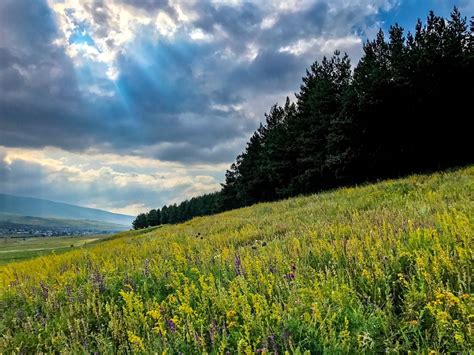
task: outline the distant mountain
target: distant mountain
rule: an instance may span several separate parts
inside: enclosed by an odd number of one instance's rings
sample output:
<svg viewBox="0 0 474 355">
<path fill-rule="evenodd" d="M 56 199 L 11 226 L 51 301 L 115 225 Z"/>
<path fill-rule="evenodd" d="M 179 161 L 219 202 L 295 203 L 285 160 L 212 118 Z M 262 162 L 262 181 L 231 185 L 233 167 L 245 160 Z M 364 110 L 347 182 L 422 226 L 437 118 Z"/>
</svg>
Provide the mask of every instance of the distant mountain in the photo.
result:
<svg viewBox="0 0 474 355">
<path fill-rule="evenodd" d="M 5 213 L 0 213 L 0 229 L 34 229 L 36 228 L 40 230 L 48 229 L 52 229 L 54 230 L 59 229 L 82 230 L 116 232 L 125 230 L 129 228 L 127 225 L 91 220 L 81 219 L 72 219 L 52 218 L 36 217 Z"/>
<path fill-rule="evenodd" d="M 47 218 L 79 219 L 84 220 L 90 220 L 130 226 L 134 218 L 133 216 L 119 214 L 97 209 L 83 207 L 41 199 L 28 197 L 23 197 L 4 194 L 0 194 L 0 213 L 4 213 L 28 216 Z"/>
</svg>

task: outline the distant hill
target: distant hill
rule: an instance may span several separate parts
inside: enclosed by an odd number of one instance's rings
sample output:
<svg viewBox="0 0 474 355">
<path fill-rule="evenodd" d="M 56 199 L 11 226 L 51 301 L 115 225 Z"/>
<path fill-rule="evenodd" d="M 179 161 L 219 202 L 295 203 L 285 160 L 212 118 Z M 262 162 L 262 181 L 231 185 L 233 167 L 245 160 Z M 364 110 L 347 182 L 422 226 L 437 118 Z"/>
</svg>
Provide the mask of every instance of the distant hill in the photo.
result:
<svg viewBox="0 0 474 355">
<path fill-rule="evenodd" d="M 73 219 L 51 218 L 37 217 L 17 215 L 15 214 L 0 213 L 0 229 L 25 228 L 31 228 L 29 229 L 38 228 L 39 230 L 48 229 L 62 229 L 83 230 L 115 232 L 128 229 L 128 226 L 120 224 L 98 221 L 82 219 Z"/>
<path fill-rule="evenodd" d="M 14 214 L 18 215 L 48 218 L 78 219 L 105 222 L 130 226 L 134 218 L 133 216 L 113 213 L 107 211 L 51 201 L 42 199 L 27 197 L 23 197 L 4 194 L 0 194 L 0 213 Z"/>
</svg>

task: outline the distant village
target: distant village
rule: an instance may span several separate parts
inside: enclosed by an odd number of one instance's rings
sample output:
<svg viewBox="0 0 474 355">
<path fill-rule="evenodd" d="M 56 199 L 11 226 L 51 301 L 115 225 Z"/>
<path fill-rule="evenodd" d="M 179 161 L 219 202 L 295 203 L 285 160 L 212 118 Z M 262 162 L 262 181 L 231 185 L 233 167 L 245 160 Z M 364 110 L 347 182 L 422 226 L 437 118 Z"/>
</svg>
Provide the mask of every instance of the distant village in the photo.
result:
<svg viewBox="0 0 474 355">
<path fill-rule="evenodd" d="M 100 234 L 109 234 L 114 232 L 112 231 L 101 230 L 85 229 L 78 229 L 67 227 L 60 227 L 52 228 L 32 226 L 23 226 L 19 227 L 0 228 L 0 236 L 23 237 L 43 237 L 66 236 L 80 236 Z"/>
</svg>

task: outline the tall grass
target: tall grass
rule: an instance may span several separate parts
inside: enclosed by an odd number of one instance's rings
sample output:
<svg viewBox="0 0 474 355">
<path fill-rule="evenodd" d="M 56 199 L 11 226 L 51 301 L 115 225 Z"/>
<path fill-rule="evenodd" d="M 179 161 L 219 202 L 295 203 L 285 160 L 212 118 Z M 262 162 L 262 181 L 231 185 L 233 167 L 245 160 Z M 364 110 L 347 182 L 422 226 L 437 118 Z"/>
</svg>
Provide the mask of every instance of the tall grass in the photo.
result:
<svg viewBox="0 0 474 355">
<path fill-rule="evenodd" d="M 128 233 L 92 248 L 0 267 L 0 352 L 125 352 L 240 353 L 305 352 L 317 353 L 372 352 L 469 352 L 474 346 L 473 326 L 474 316 L 473 305 L 474 166 L 448 173 L 420 176 L 271 203 L 262 204 L 209 217 L 198 218 L 180 225 L 162 227 L 142 234 Z"/>
</svg>

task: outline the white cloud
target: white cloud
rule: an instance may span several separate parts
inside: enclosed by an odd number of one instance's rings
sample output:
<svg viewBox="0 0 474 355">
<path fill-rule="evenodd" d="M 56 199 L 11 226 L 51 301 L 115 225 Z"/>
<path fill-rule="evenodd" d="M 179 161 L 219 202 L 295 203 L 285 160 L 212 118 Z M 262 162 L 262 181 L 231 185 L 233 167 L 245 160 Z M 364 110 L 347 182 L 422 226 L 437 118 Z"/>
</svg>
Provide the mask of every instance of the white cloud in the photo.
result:
<svg viewBox="0 0 474 355">
<path fill-rule="evenodd" d="M 243 106 L 240 104 L 227 105 L 217 104 L 212 104 L 211 107 L 213 109 L 224 112 L 238 111 L 242 110 Z"/>
<path fill-rule="evenodd" d="M 177 25 L 167 14 L 163 12 L 159 12 L 156 18 L 155 23 L 156 29 L 161 36 L 165 37 L 169 37 L 173 36 L 177 29 Z"/>
<path fill-rule="evenodd" d="M 273 27 L 277 21 L 278 19 L 277 15 L 273 14 L 263 18 L 261 24 L 260 23 L 260 28 L 266 30 L 264 29 L 269 29 Z"/>
<path fill-rule="evenodd" d="M 287 1 L 276 2 L 276 6 L 279 11 L 282 12 L 293 12 L 302 11 L 314 4 L 314 1 L 310 0 L 285 0 Z"/>
<path fill-rule="evenodd" d="M 95 85 L 90 85 L 85 88 L 84 90 L 88 92 L 90 94 L 94 96 L 105 97 L 113 97 L 115 94 L 115 92 L 101 88 L 99 85 L 93 84 Z"/>
<path fill-rule="evenodd" d="M 202 29 L 198 28 L 190 31 L 189 35 L 191 39 L 198 41 L 210 41 L 213 39 L 213 35 L 209 33 L 204 32 Z"/>
<path fill-rule="evenodd" d="M 287 52 L 297 56 L 304 54 L 311 51 L 315 51 L 316 53 L 327 54 L 331 54 L 338 49 L 342 51 L 346 51 L 356 46 L 361 47 L 362 41 L 360 37 L 353 35 L 344 37 L 338 38 L 321 38 L 305 39 L 301 39 L 294 43 L 288 46 L 282 47 L 278 50 L 281 52 Z"/>
<path fill-rule="evenodd" d="M 259 48 L 257 44 L 255 43 L 250 43 L 247 45 L 247 49 L 244 54 L 244 58 L 249 61 L 253 61 L 257 56 L 259 51 Z"/>
<path fill-rule="evenodd" d="M 116 80 L 120 73 L 116 61 L 118 55 L 127 51 L 127 45 L 144 32 L 149 31 L 157 37 L 173 37 L 181 27 L 185 30 L 192 40 L 209 42 L 215 40 L 220 40 L 225 42 L 228 35 L 219 23 L 214 24 L 213 33 L 206 32 L 201 28 L 193 28 L 193 21 L 199 20 L 199 16 L 195 9 L 199 6 L 199 2 L 191 1 L 183 2 L 171 0 L 170 5 L 173 11 L 173 17 L 164 9 L 157 7 L 152 9 L 146 8 L 141 8 L 132 2 L 128 5 L 119 0 L 110 0 L 99 5 L 93 0 L 48 0 L 58 20 L 58 26 L 63 36 L 54 42 L 64 47 L 66 52 L 74 61 L 77 66 L 92 62 L 102 63 L 106 65 L 105 76 L 111 80 Z M 260 23 L 261 30 L 271 30 L 278 22 L 281 16 L 293 13 L 302 13 L 316 4 L 310 0 L 292 0 L 281 2 L 272 2 L 265 1 L 259 5 L 263 15 Z M 398 4 L 398 0 L 385 0 L 349 2 L 345 0 L 335 0 L 328 3 L 329 13 L 336 15 L 344 9 L 359 12 L 361 17 L 378 13 L 380 9 L 388 10 Z M 299 55 L 308 51 L 316 46 L 320 46 L 324 53 L 337 46 L 351 45 L 353 43 L 340 42 L 336 39 L 330 39 L 325 43 L 312 39 L 300 38 L 298 42 L 281 48 L 281 51 Z M 224 59 L 233 57 L 239 60 L 253 61 L 258 54 L 258 45 L 254 43 L 245 43 L 246 51 L 239 53 L 235 53 L 229 48 L 222 49 L 220 54 Z M 215 1 L 216 9 L 223 5 L 237 7 L 242 6 L 242 1 Z M 77 33 L 89 37 L 91 41 L 77 41 L 73 38 Z M 334 23 L 335 30 L 340 27 L 341 23 Z M 344 38 L 339 41 L 348 40 Z"/>
<path fill-rule="evenodd" d="M 6 176 L 2 176 L 3 181 L 0 192 L 23 195 L 32 195 L 16 183 L 19 173 L 32 177 L 28 187 L 35 187 L 36 197 L 48 198 L 95 208 L 100 208 L 122 213 L 135 214 L 166 203 L 180 202 L 191 197 L 218 190 L 220 186 L 216 176 L 216 170 L 224 168 L 204 165 L 188 165 L 164 162 L 158 160 L 126 155 L 93 153 L 95 152 L 79 153 L 68 152 L 55 148 L 45 148 L 40 150 L 0 147 L 0 173 L 2 168 L 8 172 Z M 42 172 L 40 180 L 33 172 Z"/>
<path fill-rule="evenodd" d="M 131 42 L 142 29 L 148 26 L 157 35 L 163 37 L 173 36 L 180 24 L 175 22 L 166 12 L 157 9 L 155 13 L 150 13 L 132 6 L 125 5 L 117 1 L 107 1 L 104 6 L 99 6 L 92 0 L 84 0 L 80 1 L 72 0 L 49 0 L 50 6 L 56 15 L 59 29 L 62 33 L 62 37 L 57 39 L 55 43 L 65 48 L 65 52 L 73 59 L 76 65 L 83 65 L 89 61 L 107 64 L 106 76 L 113 81 L 118 77 L 119 72 L 116 63 L 117 56 L 126 50 L 127 44 Z M 82 36 L 87 36 L 94 42 L 82 41 L 76 42 L 74 38 L 78 33 Z M 186 17 L 181 10 L 179 21 L 184 21 Z"/>
</svg>

